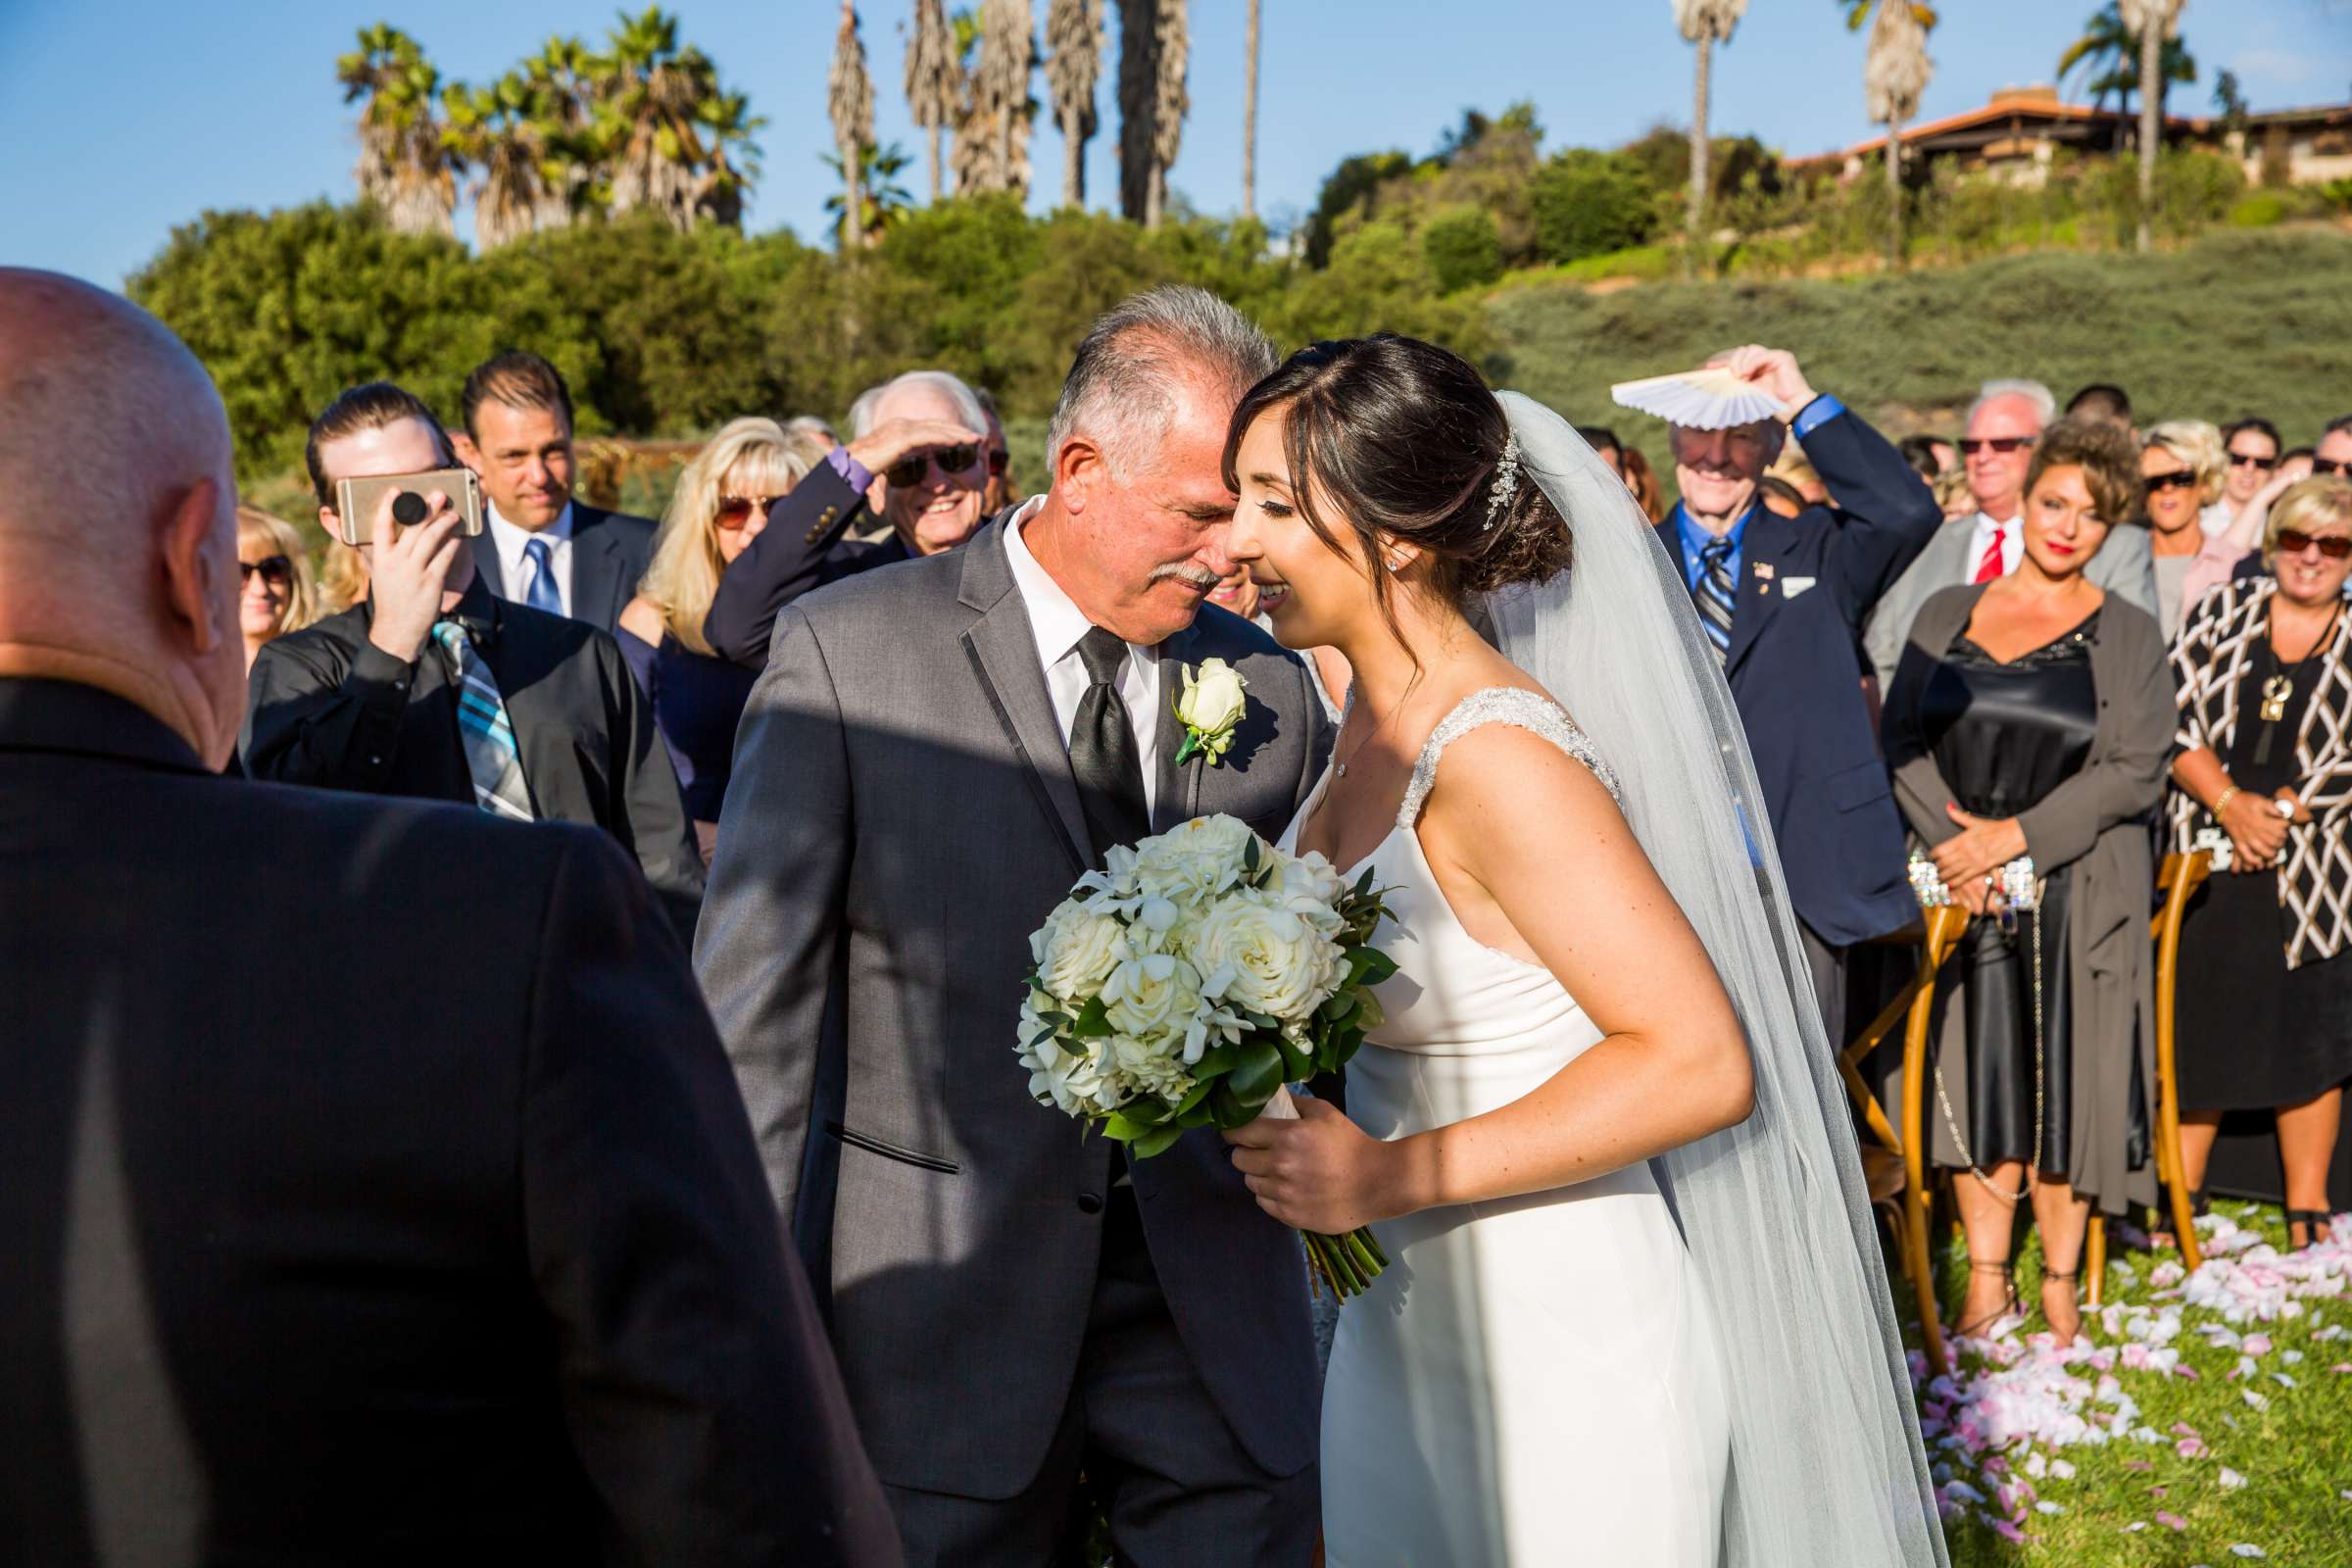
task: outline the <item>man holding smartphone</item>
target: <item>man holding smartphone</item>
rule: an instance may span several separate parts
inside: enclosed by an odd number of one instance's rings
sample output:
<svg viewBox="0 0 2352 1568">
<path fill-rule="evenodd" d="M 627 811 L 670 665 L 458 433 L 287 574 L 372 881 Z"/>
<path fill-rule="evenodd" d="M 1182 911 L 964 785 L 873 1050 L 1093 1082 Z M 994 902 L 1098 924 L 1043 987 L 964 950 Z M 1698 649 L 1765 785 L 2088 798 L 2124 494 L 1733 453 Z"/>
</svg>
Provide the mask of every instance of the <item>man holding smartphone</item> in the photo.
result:
<svg viewBox="0 0 2352 1568">
<path fill-rule="evenodd" d="M 986 520 L 985 497 L 990 475 L 986 411 L 967 384 L 945 370 L 913 370 L 869 390 L 852 405 L 852 435 L 771 508 L 767 526 L 725 570 L 705 619 L 704 634 L 717 654 L 754 668 L 763 667 L 778 612 L 803 594 L 856 573 L 958 547 Z M 876 542 L 845 537 L 872 515 L 888 523 L 892 534 Z"/>
<path fill-rule="evenodd" d="M 690 937 L 702 891 L 702 867 L 675 777 L 645 702 L 612 635 L 598 627 L 495 597 L 477 571 L 468 520 L 445 490 L 383 489 L 368 519 L 342 519 L 335 510 L 341 481 L 456 467 L 448 439 L 428 407 L 403 388 L 381 381 L 346 391 L 314 422 L 305 454 L 324 527 L 368 557 L 370 597 L 350 610 L 266 646 L 252 668 L 242 753 L 248 773 L 280 782 L 472 804 L 508 818 L 564 820 L 600 826 L 632 852 L 683 936 Z M 412 493 L 424 503 L 421 520 L 403 525 L 394 511 Z"/>
</svg>

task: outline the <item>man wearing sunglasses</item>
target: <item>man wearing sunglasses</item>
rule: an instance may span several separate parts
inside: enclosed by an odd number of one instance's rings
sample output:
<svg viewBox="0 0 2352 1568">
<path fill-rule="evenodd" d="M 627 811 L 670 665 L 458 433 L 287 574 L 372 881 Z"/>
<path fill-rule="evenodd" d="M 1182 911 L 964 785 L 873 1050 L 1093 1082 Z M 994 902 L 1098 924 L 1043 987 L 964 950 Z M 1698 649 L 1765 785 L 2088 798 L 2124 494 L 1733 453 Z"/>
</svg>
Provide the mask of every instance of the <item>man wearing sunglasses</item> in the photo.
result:
<svg viewBox="0 0 2352 1568">
<path fill-rule="evenodd" d="M 1880 603 L 1865 633 L 1865 643 L 1882 694 L 1888 689 L 1913 620 L 1924 601 L 1941 589 L 2004 576 L 2015 569 L 2024 553 L 2023 509 L 2026 478 L 2036 443 L 2058 413 L 2054 394 L 2038 380 L 1999 379 L 1984 382 L 1971 408 L 1960 449 L 1970 487 L 1980 506 L 1976 514 L 1948 521 Z M 2115 527 L 2083 572 L 2086 579 L 2155 615 L 2158 596 L 2149 538 L 2144 527 Z"/>
<path fill-rule="evenodd" d="M 866 570 L 954 549 L 970 537 L 984 519 L 989 468 L 986 411 L 971 387 L 946 370 L 910 370 L 862 394 L 851 409 L 852 439 L 832 449 L 790 494 L 771 505 L 765 529 L 727 566 L 705 619 L 704 635 L 717 654 L 754 668 L 763 667 L 778 612 L 807 592 Z M 847 537 L 853 530 L 878 519 L 890 527 L 889 537 L 871 541 Z"/>
<path fill-rule="evenodd" d="M 2309 471 L 2301 477 L 2352 477 L 2352 413 L 2333 419 L 2326 428 L 2316 449 L 2308 459 Z M 2254 551 L 2238 562 L 2232 575 L 2236 580 L 2268 575 L 2261 551 Z M 2344 593 L 2352 599 L 2352 583 L 2348 583 Z M 2282 458 L 2280 467 L 2288 466 L 2288 461 Z"/>
</svg>

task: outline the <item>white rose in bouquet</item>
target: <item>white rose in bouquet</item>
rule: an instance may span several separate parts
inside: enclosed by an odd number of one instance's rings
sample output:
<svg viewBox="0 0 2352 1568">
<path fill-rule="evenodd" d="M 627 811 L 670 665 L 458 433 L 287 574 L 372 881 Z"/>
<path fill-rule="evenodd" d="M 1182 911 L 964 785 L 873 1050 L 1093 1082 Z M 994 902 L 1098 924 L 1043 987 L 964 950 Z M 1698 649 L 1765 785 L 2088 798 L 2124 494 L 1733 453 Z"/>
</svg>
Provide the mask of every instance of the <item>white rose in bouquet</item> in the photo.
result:
<svg viewBox="0 0 2352 1568">
<path fill-rule="evenodd" d="M 1332 993 L 1344 973 L 1344 950 L 1313 923 L 1257 894 L 1232 896 L 1205 911 L 1192 932 L 1189 947 L 1195 964 L 1206 977 L 1205 992 L 1231 1005 L 1292 1024 L 1305 1018 Z"/>
<path fill-rule="evenodd" d="M 1222 815 L 1194 818 L 1147 842 L 1135 854 L 1131 873 L 1141 893 L 1166 898 L 1185 908 L 1198 906 L 1237 884 L 1243 874 L 1248 844 L 1254 836 L 1250 828 L 1236 819 Z"/>
<path fill-rule="evenodd" d="M 1100 992 L 1103 982 L 1128 952 L 1128 928 L 1107 913 L 1097 913 L 1075 901 L 1064 900 L 1031 938 L 1032 955 L 1043 990 L 1065 1004 L 1080 1004 Z"/>
<path fill-rule="evenodd" d="M 1120 1034 L 1148 1042 L 1169 1042 L 1162 1050 L 1176 1049 L 1179 1044 L 1189 1053 L 1188 1060 L 1198 1060 L 1207 1032 L 1200 1016 L 1201 1000 L 1199 973 L 1184 959 L 1165 954 L 1152 954 L 1121 962 L 1102 985 L 1102 994 L 1110 1027 Z"/>
</svg>

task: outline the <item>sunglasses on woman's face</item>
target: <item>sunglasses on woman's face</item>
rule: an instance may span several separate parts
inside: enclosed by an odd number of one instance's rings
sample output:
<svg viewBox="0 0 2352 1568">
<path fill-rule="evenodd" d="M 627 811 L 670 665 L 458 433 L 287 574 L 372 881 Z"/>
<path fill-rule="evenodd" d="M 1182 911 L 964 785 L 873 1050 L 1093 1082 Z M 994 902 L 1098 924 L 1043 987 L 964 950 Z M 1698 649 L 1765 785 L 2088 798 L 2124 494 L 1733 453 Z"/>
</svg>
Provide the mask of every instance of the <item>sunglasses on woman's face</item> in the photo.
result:
<svg viewBox="0 0 2352 1568">
<path fill-rule="evenodd" d="M 2166 490 L 2193 485 L 2196 481 L 2196 474 L 2191 470 L 2184 469 L 2148 476 L 2143 479 L 2143 489 L 2150 495 Z"/>
<path fill-rule="evenodd" d="M 2333 561 L 2340 561 L 2352 556 L 2352 536 L 2314 536 L 2295 529 L 2284 529 L 2278 535 L 2277 546 L 2279 555 L 2296 556 L 2315 546 L 2324 558 Z"/>
<path fill-rule="evenodd" d="M 2352 461 L 2330 460 L 2320 458 L 2312 458 L 2313 476 L 2343 476 L 2352 475 Z"/>
<path fill-rule="evenodd" d="M 890 466 L 885 471 L 885 477 L 894 488 L 909 488 L 921 482 L 934 463 L 944 478 L 954 479 L 966 473 L 980 458 L 980 447 L 968 443 L 912 455 Z"/>
<path fill-rule="evenodd" d="M 2251 466 L 2262 472 L 2270 472 L 2277 467 L 2277 460 L 2246 453 L 2232 451 L 2227 455 L 2230 466 Z"/>
<path fill-rule="evenodd" d="M 281 553 L 253 563 L 239 561 L 240 586 L 248 585 L 254 573 L 259 572 L 268 586 L 277 589 L 290 587 L 293 576 L 290 560 Z"/>
<path fill-rule="evenodd" d="M 733 529 L 745 526 L 756 510 L 764 515 L 782 496 L 721 496 L 716 505 L 716 521 L 721 528 Z"/>
</svg>

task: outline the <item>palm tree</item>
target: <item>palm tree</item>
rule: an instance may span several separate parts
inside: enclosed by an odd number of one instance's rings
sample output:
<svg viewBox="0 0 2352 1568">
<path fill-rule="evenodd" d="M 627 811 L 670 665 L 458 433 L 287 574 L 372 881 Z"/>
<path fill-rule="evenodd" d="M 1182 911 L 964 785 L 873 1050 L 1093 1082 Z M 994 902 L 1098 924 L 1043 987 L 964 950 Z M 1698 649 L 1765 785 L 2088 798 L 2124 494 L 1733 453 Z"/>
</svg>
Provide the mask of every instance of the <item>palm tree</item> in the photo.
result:
<svg viewBox="0 0 2352 1568">
<path fill-rule="evenodd" d="M 863 221 L 865 205 L 861 184 L 865 150 L 873 141 L 873 95 L 853 0 L 843 0 L 841 22 L 828 79 L 828 107 L 845 188 L 841 243 L 845 253 L 853 253 L 866 243 Z"/>
<path fill-rule="evenodd" d="M 865 201 L 859 230 L 869 237 L 878 236 L 912 211 L 912 196 L 896 181 L 912 160 L 896 142 L 887 147 L 865 146 L 858 183 Z M 846 226 L 847 196 L 840 193 L 826 198 L 825 211 L 834 217 L 837 230 Z M 839 176 L 844 175 L 837 154 L 820 155 L 821 162 Z"/>
<path fill-rule="evenodd" d="M 607 176 L 610 208 L 616 213 L 651 207 L 683 232 L 700 220 L 739 212 L 741 187 L 751 169 L 749 134 L 761 123 L 747 116 L 741 98 L 720 92 L 714 64 L 698 48 L 678 45 L 677 18 L 652 7 L 609 32 L 610 50 L 594 62 L 592 148 Z M 746 154 L 741 171 L 726 156 L 730 145 Z"/>
<path fill-rule="evenodd" d="M 2142 38 L 2124 18 L 2119 0 L 2113 0 L 2086 21 L 2084 32 L 2061 56 L 2056 70 L 2061 81 L 2079 69 L 2084 74 L 2082 90 L 2089 94 L 2093 107 L 2104 108 L 2111 97 L 2128 113 L 2142 79 L 2139 56 Z M 2161 99 L 2173 84 L 2194 82 L 2198 68 L 2177 36 L 2166 38 L 2161 47 L 2158 93 Z"/>
<path fill-rule="evenodd" d="M 942 197 L 942 132 L 957 120 L 963 88 L 963 72 L 942 0 L 915 0 L 913 26 L 905 58 L 905 88 L 914 124 L 927 132 L 929 200 L 935 203 Z"/>
<path fill-rule="evenodd" d="M 1121 206 L 1126 218 L 1156 228 L 1164 211 L 1167 172 L 1179 152 L 1183 118 L 1189 107 L 1185 78 L 1189 56 L 1189 32 L 1186 0 L 1120 0 L 1121 41 L 1119 91 L 1121 110 Z"/>
<path fill-rule="evenodd" d="M 1728 43 L 1746 7 L 1746 0 L 1672 0 L 1680 33 L 1696 47 L 1692 124 L 1690 132 L 1690 178 L 1687 220 L 1693 259 L 1701 241 L 1708 194 L 1708 119 L 1712 48 L 1718 42 Z"/>
<path fill-rule="evenodd" d="M 2162 107 L 2169 82 L 2163 60 L 2166 41 L 2177 36 L 2179 18 L 2185 0 L 2118 0 L 2122 22 L 2138 36 L 2140 101 L 2139 155 L 2139 205 L 2134 247 L 2143 254 L 2152 248 L 2152 217 L 2155 201 L 2155 167 L 2160 148 Z"/>
<path fill-rule="evenodd" d="M 543 202 L 544 123 L 535 116 L 532 87 L 519 72 L 511 72 L 489 87 L 477 89 L 454 82 L 441 95 L 447 118 L 446 141 L 454 152 L 481 172 L 472 187 L 477 247 L 485 252 L 533 231 Z"/>
<path fill-rule="evenodd" d="M 412 37 L 388 24 L 380 24 L 358 32 L 358 49 L 337 59 L 337 79 L 345 90 L 345 103 L 367 99 L 359 117 L 360 155 L 354 171 L 362 198 L 381 210 L 391 227 L 400 232 L 452 234 L 463 156 L 449 141 L 447 127 L 435 112 L 440 77 Z"/>
<path fill-rule="evenodd" d="M 979 61 L 971 76 L 970 112 L 958 134 L 958 190 L 1006 191 L 1025 198 L 1031 175 L 1027 145 L 1034 103 L 1029 96 L 1029 80 L 1037 61 L 1030 0 L 983 0 L 980 16 Z"/>
<path fill-rule="evenodd" d="M 1934 67 L 1926 52 L 1927 33 L 1938 20 L 1933 9 L 1917 0 L 1844 0 L 1849 30 L 1858 30 L 1875 9 L 1876 18 L 1866 51 L 1865 75 L 1866 107 L 1872 120 L 1887 127 L 1884 158 L 1888 203 L 1887 266 L 1893 270 L 1903 266 L 1901 160 L 1900 128 L 1916 115 Z"/>
<path fill-rule="evenodd" d="M 1045 65 L 1056 123 L 1064 140 L 1064 165 L 1061 203 L 1066 207 L 1084 207 L 1085 195 L 1084 153 L 1097 128 L 1096 89 L 1106 40 L 1102 0 L 1050 0 L 1046 24 L 1048 53 Z"/>
<path fill-rule="evenodd" d="M 740 230 L 744 197 L 760 173 L 759 149 L 751 137 L 768 122 L 749 113 L 747 94 L 712 91 L 697 105 L 696 119 L 703 131 L 706 156 L 694 193 L 694 212 L 698 218 Z"/>
<path fill-rule="evenodd" d="M 1245 88 L 1241 212 L 1244 219 L 1254 218 L 1255 143 L 1258 98 L 1258 73 L 1260 53 L 1260 0 L 1247 0 Z"/>
<path fill-rule="evenodd" d="M 595 177 L 591 103 L 597 59 L 579 38 L 550 35 L 539 53 L 525 59 L 519 67 L 531 94 L 530 114 L 540 144 L 540 179 L 531 227 L 537 231 L 567 226 L 578 209 L 589 200 Z"/>
</svg>

